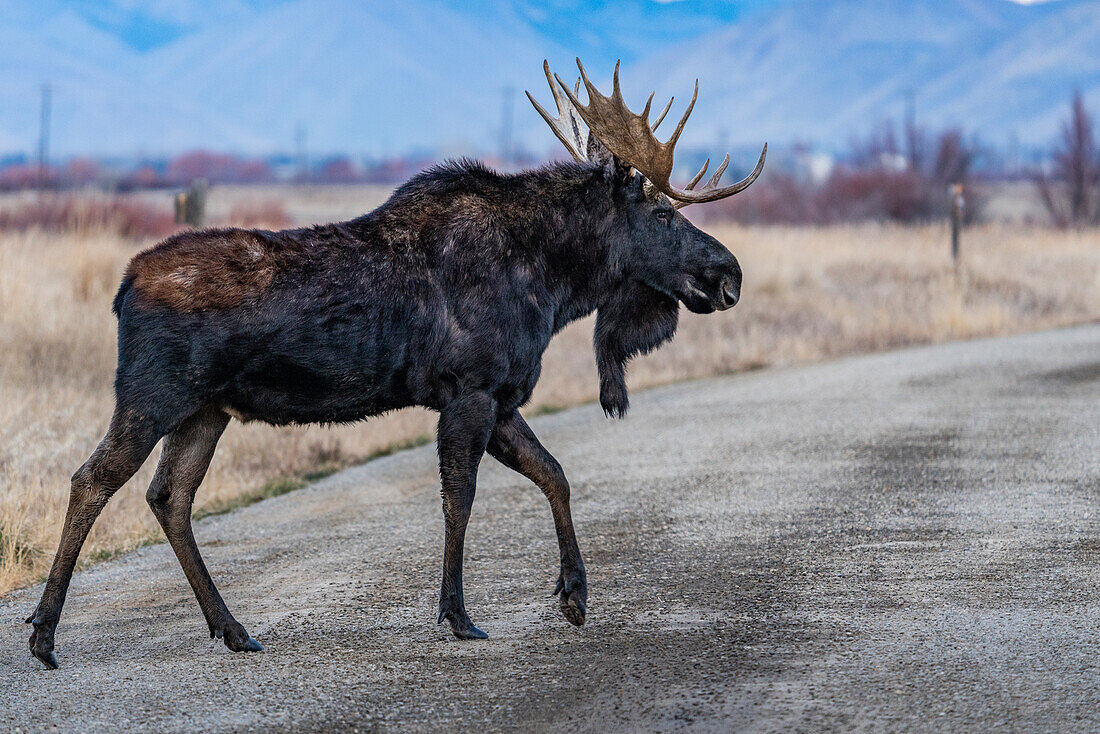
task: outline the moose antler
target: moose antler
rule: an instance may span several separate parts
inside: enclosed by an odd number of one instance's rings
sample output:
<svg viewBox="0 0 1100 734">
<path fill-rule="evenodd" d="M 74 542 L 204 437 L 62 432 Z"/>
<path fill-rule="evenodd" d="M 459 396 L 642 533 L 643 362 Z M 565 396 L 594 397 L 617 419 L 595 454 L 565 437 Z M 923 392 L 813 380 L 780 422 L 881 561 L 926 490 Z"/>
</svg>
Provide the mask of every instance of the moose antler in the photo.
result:
<svg viewBox="0 0 1100 734">
<path fill-rule="evenodd" d="M 588 106 L 579 101 L 579 83 L 572 91 L 554 74 L 560 88 L 552 89 L 561 113 L 564 102 L 568 102 L 575 129 L 577 116 L 589 127 L 588 134 L 593 135 L 616 156 L 643 174 L 651 187 L 673 199 L 676 209 L 690 204 L 717 200 L 739 193 L 753 183 L 762 171 L 768 149 L 765 144 L 754 170 L 744 179 L 729 186 L 719 188 L 718 183 L 729 162 L 729 154 L 701 190 L 694 189 L 705 174 L 709 164 L 709 158 L 684 190 L 670 184 L 674 148 L 697 100 L 698 84 L 696 80 L 692 99 L 669 139 L 662 144 L 653 134 L 669 110 L 671 101 L 652 126 L 648 120 L 654 94 L 649 97 L 642 112 L 638 115 L 630 110 L 623 99 L 619 81 L 619 62 L 615 67 L 612 97 L 603 96 L 591 82 L 582 63 L 577 59 L 578 67 L 589 98 Z M 575 151 L 559 131 L 560 119 L 555 121 L 531 98 L 536 108 L 567 147 Z M 549 65 L 544 61 L 544 71 L 550 81 Z M 560 93 L 565 93 L 566 100 L 561 100 Z M 585 159 L 574 152 L 574 158 Z"/>
<path fill-rule="evenodd" d="M 544 73 L 553 94 L 558 111 L 558 118 L 553 118 L 528 91 L 524 91 L 534 107 L 547 123 L 575 160 L 583 162 L 587 160 L 587 151 L 588 129 L 581 124 L 582 120 L 570 99 L 564 96 L 555 84 L 549 68 L 548 61 L 544 60 Z M 578 79 L 575 88 L 575 94 L 579 92 L 580 79 Z"/>
<path fill-rule="evenodd" d="M 565 146 L 575 160 L 582 162 L 588 160 L 587 154 L 588 130 L 570 99 L 561 93 L 549 69 L 548 61 L 544 60 L 544 73 L 555 100 L 558 111 L 558 118 L 553 118 L 535 99 L 529 91 L 525 93 L 537 111 L 547 123 L 556 136 Z M 651 129 L 654 133 L 671 108 L 674 98 L 671 98 L 664 109 L 652 125 Z M 574 85 L 573 96 L 579 95 L 581 80 L 579 77 Z"/>
</svg>

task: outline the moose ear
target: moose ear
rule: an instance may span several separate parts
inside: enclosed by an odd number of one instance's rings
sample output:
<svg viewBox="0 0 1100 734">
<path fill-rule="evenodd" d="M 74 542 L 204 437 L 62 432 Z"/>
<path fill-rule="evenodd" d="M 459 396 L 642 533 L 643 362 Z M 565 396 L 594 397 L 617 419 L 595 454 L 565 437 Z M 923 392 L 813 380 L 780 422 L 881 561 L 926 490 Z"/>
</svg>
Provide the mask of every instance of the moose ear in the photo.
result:
<svg viewBox="0 0 1100 734">
<path fill-rule="evenodd" d="M 608 169 L 615 180 L 625 182 L 631 177 L 631 166 L 623 162 L 617 157 L 601 142 L 593 135 L 589 135 L 586 154 L 587 160 L 598 163 Z"/>
<path fill-rule="evenodd" d="M 608 416 L 623 417 L 630 405 L 625 381 L 625 370 L 627 362 L 636 355 L 648 353 L 673 337 L 677 328 L 679 305 L 678 301 L 639 282 L 631 281 L 619 287 L 598 310 L 594 335 L 595 355 L 600 378 L 600 400 L 602 408 Z"/>
</svg>

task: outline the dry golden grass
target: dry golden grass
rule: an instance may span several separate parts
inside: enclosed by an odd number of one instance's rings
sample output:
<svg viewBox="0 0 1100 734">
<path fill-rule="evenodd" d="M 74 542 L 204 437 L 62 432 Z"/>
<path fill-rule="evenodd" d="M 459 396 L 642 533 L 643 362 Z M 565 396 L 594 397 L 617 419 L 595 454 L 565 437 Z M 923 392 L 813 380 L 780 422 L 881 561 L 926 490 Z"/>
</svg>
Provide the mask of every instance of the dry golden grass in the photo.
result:
<svg viewBox="0 0 1100 734">
<path fill-rule="evenodd" d="M 675 344 L 633 364 L 630 383 L 636 387 L 769 365 L 794 363 L 909 344 L 1023 331 L 1093 320 L 1100 318 L 1100 233 L 1077 233 L 990 225 L 965 232 L 963 268 L 957 277 L 949 261 L 946 229 L 939 227 L 858 226 L 822 229 L 717 227 L 711 229 L 741 260 L 745 274 L 742 304 L 730 312 L 706 317 L 684 316 Z M 0 235 L 0 592 L 40 578 L 52 557 L 67 500 L 69 477 L 97 444 L 111 415 L 116 325 L 108 307 L 125 262 L 142 246 L 105 235 L 64 236 L 29 233 Z M 199 508 L 224 508 L 272 479 L 301 477 L 319 466 L 335 467 L 360 460 L 388 446 L 432 433 L 435 417 L 423 411 L 409 410 L 344 428 L 279 428 L 235 423 L 227 430 L 199 496 Z M 530 411 L 559 407 L 594 399 L 598 385 L 590 346 L 591 320 L 567 328 L 551 345 Z M 140 473 L 116 495 L 92 531 L 84 554 L 94 559 L 160 535 L 142 497 L 156 461 L 156 451 Z"/>
</svg>

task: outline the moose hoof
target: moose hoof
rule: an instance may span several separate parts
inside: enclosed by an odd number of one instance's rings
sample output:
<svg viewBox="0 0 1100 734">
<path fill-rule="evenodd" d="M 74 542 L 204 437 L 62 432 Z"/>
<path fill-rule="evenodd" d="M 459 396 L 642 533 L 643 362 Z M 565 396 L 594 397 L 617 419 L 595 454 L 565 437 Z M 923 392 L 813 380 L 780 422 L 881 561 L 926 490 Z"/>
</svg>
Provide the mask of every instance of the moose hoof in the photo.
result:
<svg viewBox="0 0 1100 734">
<path fill-rule="evenodd" d="M 560 607 L 563 615 L 567 621 L 577 627 L 585 625 L 586 611 L 586 604 L 585 595 L 582 589 L 577 589 L 567 594 L 563 592 L 559 598 Z"/>
<path fill-rule="evenodd" d="M 225 630 L 223 640 L 227 648 L 234 652 L 262 652 L 264 649 L 262 645 L 248 634 L 240 624 L 229 625 Z"/>
<path fill-rule="evenodd" d="M 566 581 L 564 572 L 559 578 L 554 593 L 558 595 L 561 612 L 568 622 L 578 627 L 584 625 L 586 616 L 587 590 L 586 582 L 582 573 L 581 577 L 574 576 Z"/>
<path fill-rule="evenodd" d="M 441 607 L 438 617 L 437 623 L 442 623 L 446 621 L 448 627 L 454 636 L 459 639 L 487 639 L 489 635 L 473 624 L 464 611 L 458 612 L 450 612 Z"/>
<path fill-rule="evenodd" d="M 39 624 L 32 619 L 29 623 L 35 624 L 35 629 L 30 638 L 29 645 L 30 651 L 34 657 L 44 664 L 47 669 L 54 670 L 58 669 L 58 662 L 53 650 L 53 642 L 52 633 L 39 628 Z"/>
<path fill-rule="evenodd" d="M 231 649 L 236 652 L 263 652 L 264 648 L 258 641 L 251 637 L 249 637 L 240 647 L 232 647 Z"/>
<path fill-rule="evenodd" d="M 32 651 L 34 655 L 39 661 L 43 663 L 46 668 L 50 670 L 57 670 L 59 666 L 55 653 L 51 650 L 45 651 L 34 649 Z"/>
<path fill-rule="evenodd" d="M 448 625 L 453 635 L 459 639 L 488 639 L 488 634 L 470 622 L 464 627 L 456 625 L 448 619 Z"/>
</svg>

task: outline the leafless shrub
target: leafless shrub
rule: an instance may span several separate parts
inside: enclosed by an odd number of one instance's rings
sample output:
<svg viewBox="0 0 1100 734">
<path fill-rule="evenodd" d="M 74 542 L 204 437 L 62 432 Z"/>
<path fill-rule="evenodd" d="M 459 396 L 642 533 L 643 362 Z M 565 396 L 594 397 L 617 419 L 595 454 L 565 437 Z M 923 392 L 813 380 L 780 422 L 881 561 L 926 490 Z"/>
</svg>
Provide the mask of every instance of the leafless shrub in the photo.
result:
<svg viewBox="0 0 1100 734">
<path fill-rule="evenodd" d="M 1070 119 L 1063 124 L 1061 141 L 1053 152 L 1053 169 L 1050 176 L 1040 172 L 1035 177 L 1040 196 L 1054 224 L 1063 228 L 1100 224 L 1100 154 L 1094 138 L 1092 117 L 1085 107 L 1081 92 L 1076 92 L 1073 98 Z"/>
<path fill-rule="evenodd" d="M 164 179 L 170 183 L 187 184 L 197 179 L 202 179 L 212 182 L 237 182 L 254 183 L 272 180 L 272 173 L 269 165 L 261 159 L 245 158 L 234 155 L 205 150 L 194 150 L 175 156 L 168 164 Z"/>
<path fill-rule="evenodd" d="M 710 204 L 702 215 L 707 220 L 732 220 L 744 223 L 825 224 L 876 221 L 890 221 L 904 223 L 924 222 L 946 217 L 950 210 L 950 184 L 969 182 L 976 146 L 967 142 L 959 130 L 945 130 L 931 141 L 918 131 L 907 131 L 909 145 L 922 153 L 917 158 L 908 157 L 901 152 L 891 125 L 883 124 L 866 139 L 854 139 L 848 159 L 835 167 L 825 180 L 818 183 L 782 171 L 770 172 L 743 193 L 735 197 Z M 972 188 L 967 195 L 967 217 L 971 222 L 980 216 L 983 200 Z M 934 156 L 926 156 L 923 151 L 934 151 Z"/>
<path fill-rule="evenodd" d="M 37 229 L 50 232 L 84 234 L 101 231 L 111 232 L 129 238 L 160 238 L 173 232 L 177 229 L 172 213 L 166 208 L 160 208 L 133 198 L 117 197 L 106 199 L 85 198 L 73 195 L 47 197 L 7 210 L 0 210 L 0 231 L 22 231 Z"/>
<path fill-rule="evenodd" d="M 31 189 L 40 186 L 53 186 L 56 182 L 56 173 L 51 169 L 42 170 L 38 166 L 26 164 L 18 164 L 8 166 L 0 170 L 0 191 Z"/>
<path fill-rule="evenodd" d="M 258 227 L 277 229 L 288 227 L 293 224 L 293 220 L 287 212 L 283 203 L 275 198 L 257 201 L 242 201 L 234 203 L 229 212 L 227 223 L 231 226 L 247 227 L 251 228 Z"/>
<path fill-rule="evenodd" d="M 344 447 L 338 436 L 325 436 L 315 441 L 311 441 L 306 449 L 306 460 L 310 466 L 319 467 L 347 464 L 348 458 L 344 451 Z"/>
</svg>

